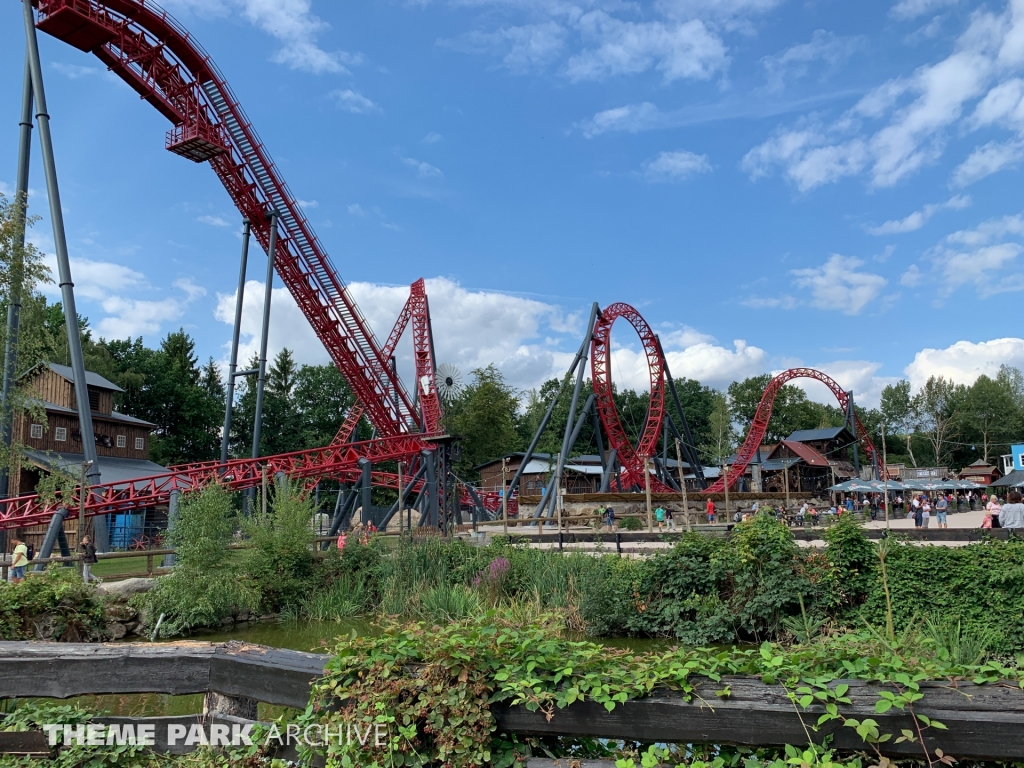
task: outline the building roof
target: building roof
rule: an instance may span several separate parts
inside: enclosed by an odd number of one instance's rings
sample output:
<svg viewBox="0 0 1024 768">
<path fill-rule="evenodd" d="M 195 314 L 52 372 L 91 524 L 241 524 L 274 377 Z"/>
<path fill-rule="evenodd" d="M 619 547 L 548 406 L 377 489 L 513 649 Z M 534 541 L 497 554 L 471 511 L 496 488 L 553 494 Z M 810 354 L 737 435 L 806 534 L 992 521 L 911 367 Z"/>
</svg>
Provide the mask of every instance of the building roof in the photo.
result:
<svg viewBox="0 0 1024 768">
<path fill-rule="evenodd" d="M 24 373 L 19 378 L 25 377 L 45 366 L 58 375 L 70 382 L 74 384 L 74 374 L 71 367 L 59 364 L 43 362 L 34 366 Z M 98 374 L 90 371 L 86 371 L 86 385 L 92 387 L 117 392 L 123 392 L 124 390 Z"/>
<path fill-rule="evenodd" d="M 147 460 L 99 456 L 97 460 L 100 472 L 100 482 L 123 484 L 125 488 L 133 484 L 129 481 L 154 475 L 165 474 L 169 472 L 167 468 Z M 25 455 L 36 465 L 47 470 L 60 469 L 76 477 L 78 476 L 85 458 L 80 454 L 26 450 Z"/>
<path fill-rule="evenodd" d="M 850 435 L 849 430 L 844 426 L 818 429 L 800 430 L 795 431 L 785 439 L 788 441 L 801 442 L 828 440 L 834 439 L 844 432 Z"/>
<path fill-rule="evenodd" d="M 827 459 L 811 447 L 803 443 L 790 440 L 784 440 L 776 448 L 769 457 L 769 459 L 776 459 L 775 454 L 779 447 L 786 447 L 807 464 L 814 467 L 828 467 L 829 463 Z"/>
<path fill-rule="evenodd" d="M 998 472 L 998 470 L 995 466 L 987 465 L 982 461 L 974 463 L 963 469 L 958 473 L 961 477 L 967 475 L 979 476 L 992 474 Z"/>
<path fill-rule="evenodd" d="M 92 412 L 93 420 L 105 420 L 119 422 L 139 426 L 154 428 L 156 425 L 141 419 L 117 412 L 107 413 Z M 69 408 L 35 398 L 29 398 L 30 402 L 42 404 L 46 410 L 70 415 L 77 416 L 78 413 L 76 409 Z"/>
<path fill-rule="evenodd" d="M 1001 479 L 996 481 L 991 484 L 992 487 L 1019 487 L 1024 486 L 1024 470 L 1014 470 Z"/>
</svg>

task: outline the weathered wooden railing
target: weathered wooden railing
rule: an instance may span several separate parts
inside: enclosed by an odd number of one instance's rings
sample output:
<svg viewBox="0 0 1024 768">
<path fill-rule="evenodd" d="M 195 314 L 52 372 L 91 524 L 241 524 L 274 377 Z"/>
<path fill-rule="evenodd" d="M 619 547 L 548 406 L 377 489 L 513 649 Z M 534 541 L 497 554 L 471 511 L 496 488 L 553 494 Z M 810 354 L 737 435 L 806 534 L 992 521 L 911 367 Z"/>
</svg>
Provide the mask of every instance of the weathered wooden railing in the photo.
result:
<svg viewBox="0 0 1024 768">
<path fill-rule="evenodd" d="M 66 698 L 91 694 L 205 694 L 204 712 L 182 717 L 146 718 L 109 717 L 98 720 L 105 723 L 254 722 L 257 702 L 299 708 L 306 706 L 311 682 L 321 675 L 328 656 L 242 643 L 70 644 L 0 642 L 0 698 L 29 697 Z M 679 694 L 666 692 L 623 703 L 608 714 L 603 706 L 584 701 L 557 711 L 551 719 L 520 706 L 498 706 L 493 711 L 501 730 L 523 734 L 587 736 L 655 742 L 727 744 L 770 746 L 807 743 L 807 729 L 817 741 L 831 733 L 835 747 L 860 750 L 865 746 L 853 729 L 832 722 L 815 732 L 812 727 L 821 711 L 814 706 L 800 715 L 780 685 L 768 685 L 755 678 L 733 677 L 717 683 L 709 681 L 698 690 L 702 695 L 686 702 Z M 1024 759 L 1024 690 L 1016 683 L 978 685 L 964 681 L 921 683 L 924 696 L 915 711 L 946 724 L 948 730 L 931 729 L 925 732 L 926 747 L 960 758 L 1017 761 Z M 879 685 L 846 680 L 853 703 L 840 708 L 847 717 L 876 719 L 882 732 L 897 733 L 915 726 L 909 714 L 894 710 L 876 715 Z M 880 746 L 886 755 L 907 757 L 922 753 L 920 745 L 890 741 Z M 181 745 L 171 748 L 158 740 L 155 748 L 178 752 L 192 749 Z M 727 686 L 730 692 L 725 698 L 715 694 Z"/>
</svg>

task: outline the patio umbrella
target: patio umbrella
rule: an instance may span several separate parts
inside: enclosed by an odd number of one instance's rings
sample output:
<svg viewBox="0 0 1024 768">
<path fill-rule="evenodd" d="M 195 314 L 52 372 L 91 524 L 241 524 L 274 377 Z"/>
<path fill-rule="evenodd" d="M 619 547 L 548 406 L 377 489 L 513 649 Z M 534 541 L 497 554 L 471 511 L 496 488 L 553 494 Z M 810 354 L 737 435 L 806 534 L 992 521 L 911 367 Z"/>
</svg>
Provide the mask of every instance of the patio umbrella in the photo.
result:
<svg viewBox="0 0 1024 768">
<path fill-rule="evenodd" d="M 855 479 L 840 483 L 829 488 L 830 491 L 851 492 L 865 492 L 880 493 L 886 491 L 886 486 L 882 481 L 874 480 L 863 480 Z M 895 481 L 888 482 L 888 490 L 893 491 L 902 489 L 901 485 Z"/>
</svg>

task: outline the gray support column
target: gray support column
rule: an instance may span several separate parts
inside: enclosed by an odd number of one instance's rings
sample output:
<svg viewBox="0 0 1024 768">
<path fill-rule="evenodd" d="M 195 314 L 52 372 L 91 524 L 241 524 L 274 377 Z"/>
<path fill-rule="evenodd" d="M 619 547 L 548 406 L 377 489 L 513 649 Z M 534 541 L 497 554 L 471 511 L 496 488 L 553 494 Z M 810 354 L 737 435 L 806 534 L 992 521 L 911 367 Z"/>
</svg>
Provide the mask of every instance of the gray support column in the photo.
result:
<svg viewBox="0 0 1024 768">
<path fill-rule="evenodd" d="M 361 496 L 362 512 L 360 520 L 364 525 L 368 524 L 372 519 L 371 515 L 372 469 L 373 466 L 370 460 L 363 458 L 358 461 L 358 465 L 361 470 Z"/>
<path fill-rule="evenodd" d="M 549 423 L 555 407 L 561 395 L 561 388 L 551 402 L 512 480 L 507 489 L 508 496 L 511 498 L 519 484 L 523 471 L 532 457 L 542 435 Z M 576 371 L 579 365 L 584 364 L 583 360 L 590 346 L 594 325 L 599 312 L 598 304 L 594 303 L 593 305 L 586 335 L 563 381 L 567 381 Z M 578 389 L 576 395 L 578 400 Z"/>
<path fill-rule="evenodd" d="M 553 486 L 553 493 L 549 490 L 546 497 L 538 508 L 534 516 L 539 516 L 541 510 L 546 506 L 548 507 L 548 516 L 551 517 L 554 512 L 558 494 L 560 490 L 558 484 L 562 478 L 566 459 L 564 453 L 558 456 L 557 471 L 549 486 Z M 566 452 L 574 445 L 589 415 L 589 411 L 593 407 L 596 396 L 592 393 L 588 398 L 583 407 L 577 420 L 568 436 Z"/>
<path fill-rule="evenodd" d="M 22 273 L 18 270 L 12 276 L 7 314 L 3 368 L 2 394 L 0 398 L 0 438 L 5 446 L 11 446 L 13 435 L 12 431 L 13 413 L 11 401 L 18 362 L 17 354 L 22 296 Z M 19 149 L 15 197 L 15 203 L 22 203 L 17 211 L 20 245 L 21 249 L 25 246 L 32 121 L 33 96 L 28 55 L 26 51 L 21 119 L 19 125 Z M 9 476 L 7 467 L 1 467 L 0 472 L 0 500 L 9 497 Z M 0 552 L 6 550 L 7 532 L 0 530 Z"/>
<path fill-rule="evenodd" d="M 96 451 L 77 313 L 58 183 L 35 26 L 31 2 L 24 2 L 23 7 L 29 68 L 31 73 L 32 88 L 37 108 L 36 119 L 38 126 L 53 232 L 59 279 L 66 324 L 82 440 L 85 461 L 92 461 L 87 474 L 90 486 L 100 483 L 100 472 Z M 99 552 L 110 549 L 105 523 L 107 516 L 101 516 L 96 522 L 94 540 Z"/>
<path fill-rule="evenodd" d="M 562 448 L 558 458 L 557 475 L 559 479 L 563 476 L 564 466 L 570 450 L 579 434 L 579 428 L 573 430 L 574 421 L 576 417 L 579 398 L 586 366 L 585 362 L 581 361 L 577 368 L 577 373 L 563 439 Z M 582 348 L 584 352 L 590 345 L 598 310 L 596 302 L 592 308 Z M 592 405 L 594 398 L 593 393 L 587 403 Z M 554 510 L 553 504 L 550 510 Z"/>
<path fill-rule="evenodd" d="M 170 495 L 168 511 L 168 525 L 167 530 L 170 534 L 175 528 L 179 512 L 181 491 L 176 490 L 171 490 Z M 163 564 L 166 569 L 175 566 L 175 554 L 171 553 L 164 556 Z"/>
<path fill-rule="evenodd" d="M 605 464 L 599 493 L 608 493 L 610 489 L 610 483 L 615 470 L 615 464 L 617 457 L 617 449 L 613 448 L 610 451 Z"/>
<path fill-rule="evenodd" d="M 58 539 L 58 534 L 63 531 L 63 523 L 68 515 L 68 509 L 62 506 L 58 508 L 51 518 L 44 540 L 36 557 L 42 559 L 50 557 L 54 546 Z M 34 572 L 40 572 L 46 570 L 46 564 L 41 563 L 37 563 L 34 568 Z"/>
<path fill-rule="evenodd" d="M 701 463 L 690 428 L 680 401 L 674 380 L 672 376 L 660 341 L 660 337 L 656 337 L 659 345 L 659 350 L 664 361 L 665 374 L 681 425 L 683 432 L 683 437 L 676 433 L 676 437 L 679 437 L 687 460 L 693 470 L 696 482 L 701 489 L 707 488 L 707 484 L 703 474 L 703 469 Z"/>
<path fill-rule="evenodd" d="M 403 487 L 401 496 L 389 510 L 387 514 L 379 526 L 380 530 L 385 530 L 388 524 L 396 514 L 401 514 L 401 511 L 405 506 L 404 502 L 417 482 L 422 478 L 426 470 L 426 464 L 422 462 L 420 467 L 414 475 L 406 481 Z"/>
<path fill-rule="evenodd" d="M 243 222 L 242 250 L 241 255 L 238 285 L 236 293 L 236 303 L 228 374 L 225 407 L 225 415 L 221 448 L 221 462 L 225 463 L 228 459 L 228 449 L 232 416 L 235 387 L 240 330 L 242 316 L 244 292 L 247 268 L 247 260 L 251 229 L 251 222 L 246 217 Z"/>
<path fill-rule="evenodd" d="M 256 458 L 260 455 L 259 448 L 262 424 L 262 410 L 265 382 L 270 315 L 276 250 L 278 211 L 271 211 L 270 216 L 271 227 L 268 254 L 268 261 L 266 278 L 258 378 L 252 450 L 252 458 Z"/>
<path fill-rule="evenodd" d="M 853 450 L 853 463 L 857 479 L 860 480 L 860 469 L 861 471 L 859 452 L 859 436 L 857 433 L 854 401 L 852 392 L 847 392 L 849 398 L 847 408 L 846 421 L 850 431 L 854 435 Z"/>
<path fill-rule="evenodd" d="M 438 482 L 436 468 L 436 461 L 435 452 L 424 450 L 422 453 L 426 467 L 426 495 L 425 500 L 427 505 L 426 514 L 428 526 L 434 529 L 438 528 Z"/>
</svg>

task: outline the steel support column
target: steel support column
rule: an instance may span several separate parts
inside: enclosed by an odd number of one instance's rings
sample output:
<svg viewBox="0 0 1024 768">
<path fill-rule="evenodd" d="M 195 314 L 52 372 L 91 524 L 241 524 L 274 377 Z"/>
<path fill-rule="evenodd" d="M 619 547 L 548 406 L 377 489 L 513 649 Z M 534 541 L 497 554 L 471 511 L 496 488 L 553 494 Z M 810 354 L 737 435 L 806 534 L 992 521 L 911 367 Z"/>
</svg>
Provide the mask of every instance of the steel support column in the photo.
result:
<svg viewBox="0 0 1024 768">
<path fill-rule="evenodd" d="M 247 270 L 247 261 L 251 229 L 251 223 L 247 217 L 243 222 L 242 246 L 238 285 L 236 293 L 236 303 L 228 373 L 225 406 L 225 414 L 221 446 L 221 462 L 225 463 L 228 459 L 228 451 L 232 418 L 236 376 L 238 352 L 243 305 L 244 290 Z"/>
<path fill-rule="evenodd" d="M 270 230 L 262 325 L 260 353 L 259 361 L 252 449 L 251 458 L 257 458 L 260 454 L 260 442 L 262 423 L 262 410 L 266 375 L 267 353 L 270 319 L 275 257 L 277 240 L 277 229 L 278 211 L 271 211 L 269 215 L 270 221 Z"/>
<path fill-rule="evenodd" d="M 17 368 L 18 357 L 17 353 L 23 285 L 23 270 L 15 267 L 12 271 L 6 322 L 5 345 L 3 367 L 2 396 L 0 394 L 0 438 L 6 447 L 11 447 L 13 435 L 13 405 L 11 401 Z M 21 119 L 19 123 L 19 149 L 15 197 L 18 237 L 20 242 L 15 244 L 15 260 L 23 265 L 23 249 L 25 244 L 31 140 L 33 99 L 29 61 L 26 52 Z M 7 498 L 9 494 L 9 467 L 0 467 L 0 500 Z M 0 531 L 0 552 L 6 550 L 7 531 Z"/>
<path fill-rule="evenodd" d="M 63 530 L 63 524 L 69 513 L 66 507 L 61 506 L 56 510 L 51 519 L 43 542 L 37 555 L 38 558 L 44 559 L 50 557 L 55 543 L 57 542 L 58 536 Z M 34 567 L 34 572 L 40 572 L 45 570 L 47 564 L 41 563 L 37 563 Z"/>
<path fill-rule="evenodd" d="M 615 464 L 617 456 L 617 450 L 613 447 L 609 452 L 604 468 L 600 489 L 600 493 L 607 493 L 610 489 L 610 483 L 615 470 Z"/>
<path fill-rule="evenodd" d="M 422 453 L 426 467 L 426 483 L 427 523 L 432 529 L 437 529 L 439 521 L 438 516 L 439 493 L 435 452 L 424 450 Z"/>
<path fill-rule="evenodd" d="M 369 459 L 359 459 L 358 464 L 361 470 L 361 489 L 362 505 L 361 522 L 365 525 L 369 524 L 372 520 L 371 512 L 372 472 L 373 464 Z"/>
<path fill-rule="evenodd" d="M 77 407 L 85 461 L 92 461 L 87 474 L 90 486 L 100 483 L 100 471 L 97 457 L 76 306 L 61 204 L 40 59 L 32 6 L 30 2 L 24 2 L 23 7 L 28 59 L 43 161 L 62 299 L 72 368 L 75 384 Z M 101 516 L 95 525 L 94 540 L 97 550 L 103 552 L 109 550 L 109 539 L 105 516 Z"/>
</svg>

